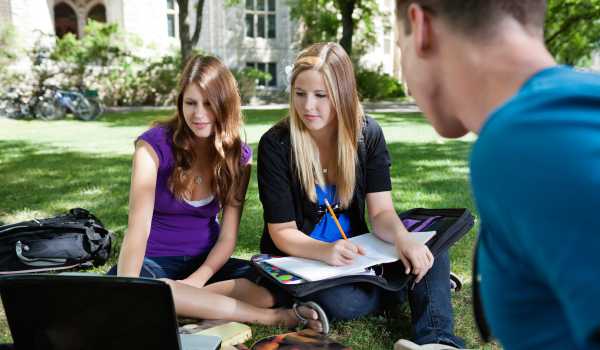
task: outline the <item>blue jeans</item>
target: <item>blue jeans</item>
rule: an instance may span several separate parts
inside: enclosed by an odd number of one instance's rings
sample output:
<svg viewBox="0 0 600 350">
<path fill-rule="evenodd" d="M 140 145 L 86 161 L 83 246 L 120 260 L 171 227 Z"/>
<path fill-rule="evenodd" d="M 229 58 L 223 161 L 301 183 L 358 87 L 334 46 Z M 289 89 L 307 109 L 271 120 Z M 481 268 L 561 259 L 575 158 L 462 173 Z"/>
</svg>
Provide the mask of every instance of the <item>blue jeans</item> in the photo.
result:
<svg viewBox="0 0 600 350">
<path fill-rule="evenodd" d="M 448 253 L 444 252 L 435 258 L 434 265 L 419 283 L 410 291 L 410 286 L 398 292 L 390 292 L 370 284 L 356 284 L 344 285 L 320 291 L 305 297 L 301 299 L 314 301 L 322 306 L 330 320 L 344 320 L 355 319 L 383 309 L 387 307 L 404 303 L 408 297 L 411 312 L 413 339 L 416 344 L 441 343 L 460 348 L 464 348 L 464 341 L 453 334 L 453 312 L 451 303 L 449 274 L 450 268 Z"/>
<path fill-rule="evenodd" d="M 197 257 L 186 256 L 145 257 L 143 263 L 140 273 L 140 277 L 179 279 L 184 279 L 197 270 L 206 259 L 208 254 L 196 256 Z M 209 280 L 207 284 L 213 283 L 226 280 L 239 278 L 256 279 L 256 274 L 248 261 L 234 258 L 230 258 Z M 114 265 L 107 274 L 110 275 L 116 275 L 117 271 L 117 265 Z"/>
</svg>

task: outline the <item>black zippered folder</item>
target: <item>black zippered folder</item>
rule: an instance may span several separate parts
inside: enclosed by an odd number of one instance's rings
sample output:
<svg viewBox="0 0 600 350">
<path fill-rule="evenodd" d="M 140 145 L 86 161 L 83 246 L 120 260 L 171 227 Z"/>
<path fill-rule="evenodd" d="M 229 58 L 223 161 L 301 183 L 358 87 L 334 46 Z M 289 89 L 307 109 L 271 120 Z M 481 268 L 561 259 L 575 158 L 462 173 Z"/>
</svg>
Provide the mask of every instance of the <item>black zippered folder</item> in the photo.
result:
<svg viewBox="0 0 600 350">
<path fill-rule="evenodd" d="M 388 291 L 398 291 L 411 284 L 416 276 L 404 274 L 404 268 L 401 261 L 374 266 L 375 275 L 351 275 L 311 282 L 307 281 L 296 284 L 287 284 L 281 282 L 265 269 L 264 255 L 257 255 L 251 258 L 252 264 L 261 276 L 273 284 L 282 288 L 294 297 L 300 298 L 318 291 L 344 284 L 365 283 L 373 284 Z M 468 209 L 461 208 L 437 209 L 415 208 L 398 214 L 409 231 L 436 231 L 436 234 L 427 244 L 434 257 L 447 250 L 467 233 L 474 226 L 474 217 Z"/>
</svg>

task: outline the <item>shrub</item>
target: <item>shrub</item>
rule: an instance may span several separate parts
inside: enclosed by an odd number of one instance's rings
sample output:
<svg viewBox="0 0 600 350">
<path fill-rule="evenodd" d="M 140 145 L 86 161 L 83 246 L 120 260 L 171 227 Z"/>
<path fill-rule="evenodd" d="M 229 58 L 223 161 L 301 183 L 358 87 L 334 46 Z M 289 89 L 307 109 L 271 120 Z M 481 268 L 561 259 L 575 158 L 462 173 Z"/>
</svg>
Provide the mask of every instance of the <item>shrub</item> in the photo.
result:
<svg viewBox="0 0 600 350">
<path fill-rule="evenodd" d="M 257 81 L 262 80 L 268 81 L 272 78 L 270 74 L 253 68 L 243 68 L 245 69 L 237 70 L 233 69 L 232 72 L 237 81 L 240 94 L 243 103 L 245 104 L 249 103 L 252 97 L 256 96 Z"/>
<path fill-rule="evenodd" d="M 387 74 L 382 72 L 381 65 L 375 70 L 371 70 L 363 68 L 357 69 L 356 74 L 357 86 L 359 94 L 362 99 L 368 99 L 374 101 L 385 99 L 403 97 L 405 96 L 404 90 L 402 85 L 398 80 Z"/>
<path fill-rule="evenodd" d="M 175 103 L 177 85 L 181 71 L 181 55 L 177 52 L 173 52 L 172 54 L 165 56 L 154 62 L 150 62 L 148 66 L 142 72 L 144 83 L 142 87 L 145 91 L 145 99 L 144 104 L 153 105 L 166 105 Z"/>
<path fill-rule="evenodd" d="M 76 86 L 83 87 L 85 79 L 92 67 L 97 66 L 102 67 L 126 65 L 138 58 L 131 54 L 129 50 L 136 45 L 135 38 L 127 35 L 119 29 L 118 24 L 105 24 L 93 21 L 88 21 L 85 28 L 85 34 L 81 39 L 77 39 L 74 35 L 69 33 L 56 41 L 56 45 L 50 56 L 53 60 L 69 63 L 71 68 L 70 74 L 73 78 Z"/>
</svg>

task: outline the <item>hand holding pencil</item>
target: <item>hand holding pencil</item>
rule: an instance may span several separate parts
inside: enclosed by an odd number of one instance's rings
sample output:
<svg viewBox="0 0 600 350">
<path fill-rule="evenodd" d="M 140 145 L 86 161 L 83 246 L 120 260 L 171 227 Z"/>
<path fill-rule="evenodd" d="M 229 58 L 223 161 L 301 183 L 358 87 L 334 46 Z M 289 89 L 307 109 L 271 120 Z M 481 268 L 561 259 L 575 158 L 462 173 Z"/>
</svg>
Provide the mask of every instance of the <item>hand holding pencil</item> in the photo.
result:
<svg viewBox="0 0 600 350">
<path fill-rule="evenodd" d="M 330 254 L 326 258 L 326 262 L 331 265 L 337 266 L 350 264 L 357 255 L 364 255 L 364 251 L 362 247 L 351 242 L 348 238 L 340 224 L 338 219 L 330 205 L 329 201 L 325 198 L 324 202 L 338 229 L 342 238 L 343 238 L 331 244 Z"/>
</svg>

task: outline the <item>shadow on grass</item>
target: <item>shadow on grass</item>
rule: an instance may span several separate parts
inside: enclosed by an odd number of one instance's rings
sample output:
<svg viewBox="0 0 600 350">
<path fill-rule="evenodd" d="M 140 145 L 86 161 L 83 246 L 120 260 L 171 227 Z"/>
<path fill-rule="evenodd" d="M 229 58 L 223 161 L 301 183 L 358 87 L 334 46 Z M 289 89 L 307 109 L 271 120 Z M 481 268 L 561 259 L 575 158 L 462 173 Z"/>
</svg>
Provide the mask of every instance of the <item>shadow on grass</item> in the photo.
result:
<svg viewBox="0 0 600 350">
<path fill-rule="evenodd" d="M 470 209 L 474 208 L 470 195 L 470 189 L 468 181 L 468 158 L 472 142 L 463 141 L 450 141 L 443 143 L 392 143 L 388 145 L 392 162 L 391 174 L 393 182 L 398 185 L 394 186 L 393 190 L 404 194 L 400 197 L 400 201 L 414 202 L 427 207 L 466 207 Z M 416 200 L 413 196 L 408 196 L 412 191 L 427 195 Z"/>
<path fill-rule="evenodd" d="M 469 182 L 468 159 L 472 143 L 465 141 L 450 141 L 442 144 L 432 143 L 393 143 L 388 145 L 393 164 L 391 171 L 395 204 L 397 210 L 405 210 L 416 207 L 433 208 L 468 208 L 476 217 L 476 224 L 473 229 L 451 248 L 451 259 L 453 272 L 468 276 L 471 269 L 471 261 L 473 254 L 474 239 L 478 228 L 476 207 L 472 198 Z"/>
<path fill-rule="evenodd" d="M 127 209 L 131 161 L 130 156 L 99 156 L 75 152 L 61 152 L 56 148 L 19 141 L 0 141 L 0 172 L 2 176 L 0 216 L 6 221 L 26 211 L 41 211 L 50 215 L 63 212 L 73 207 L 86 207 L 103 220 L 108 228 L 115 232 L 116 242 L 112 257 L 106 268 L 115 262 L 127 223 Z M 471 142 L 453 141 L 441 144 L 433 143 L 392 143 L 388 145 L 393 162 L 392 176 L 396 209 L 403 210 L 413 207 L 465 207 L 474 210 L 468 183 L 467 160 Z M 335 323 L 333 335 L 358 349 L 389 349 L 399 337 L 410 337 L 409 331 L 410 317 L 407 309 L 402 309 L 385 317 L 373 316 L 354 321 Z M 247 256 L 257 253 L 260 236 L 263 228 L 262 207 L 259 203 L 255 169 L 254 168 L 242 219 L 236 254 Z M 454 297 L 457 319 L 457 333 L 466 339 L 470 347 L 479 343 L 472 323 L 469 294 L 465 289 L 458 298 Z M 464 277 L 470 271 L 473 239 L 474 233 L 470 234 L 452 248 L 453 271 L 459 271 Z M 255 335 L 273 334 L 274 329 L 269 327 L 253 327 Z M 280 115 L 269 110 L 265 118 L 275 122 Z M 263 111 L 252 111 L 251 119 L 258 119 Z M 0 321 L 0 331 L 8 329 Z M 256 144 L 251 146 L 256 150 Z"/>
<path fill-rule="evenodd" d="M 29 212 L 41 212 L 51 215 L 62 213 L 73 207 L 83 207 L 96 214 L 115 235 L 116 240 L 111 261 L 111 265 L 116 259 L 127 223 L 131 160 L 131 156 L 96 156 L 84 153 L 72 152 L 63 152 L 51 147 L 19 141 L 0 141 L 0 172 L 2 176 L 0 214 L 7 223 L 15 223 L 14 217 L 19 220 L 31 219 Z M 262 231 L 262 208 L 259 203 L 256 176 L 253 172 L 241 225 L 239 243 L 237 248 L 238 252 L 248 255 L 258 252 L 259 239 Z"/>
<path fill-rule="evenodd" d="M 288 109 L 265 110 L 261 110 L 249 109 L 243 111 L 245 118 L 245 125 L 272 125 L 276 123 L 288 115 Z"/>
<path fill-rule="evenodd" d="M 375 112 L 371 114 L 377 115 L 377 121 L 381 124 L 396 124 L 401 123 L 424 124 L 429 124 L 429 123 L 422 113 L 418 112 L 401 113 L 395 112 Z"/>
<path fill-rule="evenodd" d="M 59 213 L 77 206 L 85 207 L 98 215 L 115 232 L 119 243 L 127 223 L 127 209 L 131 161 L 130 156 L 98 156 L 75 152 L 62 152 L 48 147 L 20 141 L 0 141 L 0 171 L 3 175 L 3 184 L 0 188 L 0 195 L 3 199 L 0 209 L 0 214 L 4 220 L 24 210 L 45 212 L 49 214 Z M 391 143 L 389 147 L 393 162 L 392 171 L 393 189 L 397 210 L 404 210 L 417 206 L 434 208 L 459 207 L 474 209 L 470 194 L 466 170 L 469 142 L 454 141 L 442 144 L 424 143 Z M 250 255 L 258 252 L 259 239 L 263 229 L 262 206 L 259 202 L 255 168 L 253 170 L 240 230 L 237 253 L 244 255 Z M 256 144 L 251 146 L 256 149 Z"/>
<path fill-rule="evenodd" d="M 112 127 L 126 127 L 149 126 L 154 122 L 160 120 L 167 120 L 173 115 L 173 111 L 169 110 L 170 111 L 141 111 L 121 113 L 123 112 L 115 113 L 107 113 L 94 122 L 102 123 Z"/>
<path fill-rule="evenodd" d="M 115 232 L 118 248 L 127 220 L 127 209 L 131 158 L 127 156 L 106 157 L 74 152 L 61 152 L 48 146 L 35 145 L 20 141 L 0 141 L 0 172 L 2 176 L 0 216 L 17 217 L 24 211 L 42 212 L 48 215 L 60 214 L 74 207 L 82 207 L 88 209 L 100 218 L 108 228 Z M 117 249 L 115 249 L 113 259 L 116 255 Z"/>
</svg>

